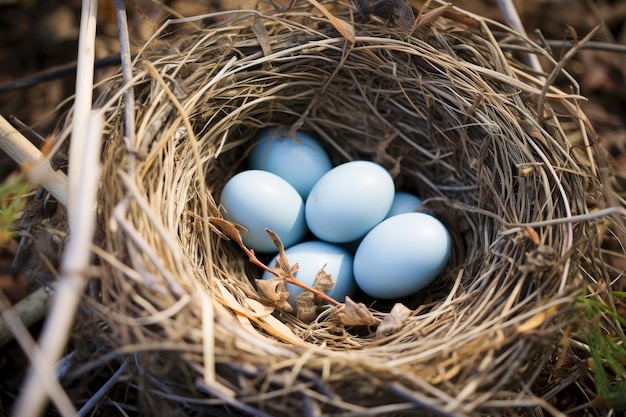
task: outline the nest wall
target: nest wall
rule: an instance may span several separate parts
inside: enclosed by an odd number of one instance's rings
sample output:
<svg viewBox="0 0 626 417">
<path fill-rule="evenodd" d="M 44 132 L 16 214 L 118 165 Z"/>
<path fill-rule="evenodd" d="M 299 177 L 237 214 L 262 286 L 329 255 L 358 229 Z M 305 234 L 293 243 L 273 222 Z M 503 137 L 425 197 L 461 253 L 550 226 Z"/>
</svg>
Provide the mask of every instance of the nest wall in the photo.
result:
<svg viewBox="0 0 626 417">
<path fill-rule="evenodd" d="M 98 203 L 99 291 L 88 299 L 84 329 L 91 327 L 94 317 L 109 324 L 90 337 L 120 353 L 138 354 L 135 384 L 144 388 L 141 400 L 147 408 L 164 397 L 191 408 L 225 404 L 256 415 L 300 415 L 515 414 L 536 406 L 548 406 L 533 391 L 535 382 L 556 368 L 559 339 L 572 318 L 572 300 L 589 278 L 607 274 L 598 262 L 600 241 L 596 223 L 558 221 L 605 207 L 608 192 L 597 165 L 603 158 L 577 105 L 578 96 L 552 88 L 541 92 L 541 76 L 524 67 L 508 49 L 546 54 L 504 27 L 450 7 L 413 29 L 365 20 L 348 4 L 333 4 L 335 16 L 354 28 L 355 44 L 338 33 L 335 24 L 303 0 L 285 8 L 227 13 L 204 30 L 175 42 L 152 40 L 135 59 L 133 89 L 135 96 L 135 137 L 125 137 L 122 78 L 111 79 L 97 104 L 107 110 L 103 173 Z M 343 326 L 337 319 L 336 308 L 327 308 L 308 324 L 275 309 L 254 284 L 260 274 L 235 243 L 226 239 L 220 226 L 219 194 L 227 179 L 244 168 L 253 136 L 267 126 L 285 126 L 315 135 L 336 163 L 359 159 L 374 160 L 387 168 L 399 187 L 424 197 L 425 207 L 445 223 L 453 239 L 452 257 L 445 272 L 426 290 L 400 301 L 414 312 L 391 333 L 377 336 L 374 328 Z M 385 319 L 392 305 L 361 297 L 376 318 Z"/>
</svg>

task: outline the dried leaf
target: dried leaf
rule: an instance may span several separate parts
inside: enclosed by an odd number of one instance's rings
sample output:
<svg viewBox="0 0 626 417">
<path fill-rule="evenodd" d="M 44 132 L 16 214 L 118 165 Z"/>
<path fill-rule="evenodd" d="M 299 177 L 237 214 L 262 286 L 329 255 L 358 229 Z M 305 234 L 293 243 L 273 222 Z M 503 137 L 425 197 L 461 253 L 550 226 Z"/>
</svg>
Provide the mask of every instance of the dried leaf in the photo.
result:
<svg viewBox="0 0 626 417">
<path fill-rule="evenodd" d="M 341 323 L 348 326 L 375 326 L 381 322 L 374 317 L 366 306 L 362 303 L 356 303 L 348 297 L 346 297 L 344 305 L 339 309 L 338 316 Z"/>
<path fill-rule="evenodd" d="M 537 247 L 541 244 L 540 239 L 538 234 L 535 229 L 529 226 L 526 226 L 525 229 L 526 235 L 531 242 Z"/>
<path fill-rule="evenodd" d="M 558 308 L 556 306 L 552 306 L 546 310 L 538 313 L 528 319 L 524 322 L 517 325 L 516 328 L 517 332 L 522 333 L 527 333 L 532 331 L 539 327 L 556 312 Z"/>
<path fill-rule="evenodd" d="M 392 309 L 389 313 L 381 323 L 377 329 L 376 333 L 376 337 L 382 337 L 391 335 L 399 331 L 403 326 L 406 321 L 410 316 L 413 311 L 400 303 L 396 303 Z"/>
<path fill-rule="evenodd" d="M 306 346 L 306 343 L 296 336 L 291 329 L 278 318 L 271 315 L 257 322 L 262 328 L 270 334 L 294 345 L 301 346 Z"/>
<path fill-rule="evenodd" d="M 280 273 L 284 273 L 289 275 L 297 270 L 297 265 L 295 269 L 291 268 L 287 257 L 285 251 L 284 246 L 278 235 L 270 229 L 264 229 L 274 244 L 277 248 L 279 252 L 274 269 L 275 269 Z"/>
<path fill-rule="evenodd" d="M 313 284 L 313 288 L 317 289 L 323 292 L 326 292 L 332 289 L 335 283 L 332 278 L 332 274 L 328 274 L 324 269 L 325 265 L 317 274 Z"/>
<path fill-rule="evenodd" d="M 218 279 L 213 281 L 220 294 L 216 297 L 223 305 L 233 311 L 239 316 L 250 318 L 256 318 L 260 316 L 269 316 L 274 311 L 275 307 L 271 306 L 266 306 L 258 302 L 258 301 L 247 298 L 246 299 L 249 305 L 253 307 L 253 311 L 246 307 L 238 300 L 234 296 Z"/>
<path fill-rule="evenodd" d="M 296 307 L 296 314 L 299 319 L 306 323 L 312 322 L 317 316 L 317 305 L 325 305 L 327 302 L 309 291 L 304 291 L 297 296 L 295 301 Z M 331 275 L 325 272 L 323 267 L 317 274 L 312 287 L 313 288 L 322 292 L 329 291 L 335 285 Z"/>
<path fill-rule="evenodd" d="M 411 33 L 420 28 L 431 24 L 440 17 L 444 15 L 452 7 L 452 3 L 448 3 L 435 9 L 425 13 L 419 15 L 418 18 L 414 24 Z"/>
<path fill-rule="evenodd" d="M 253 319 L 257 324 L 271 335 L 295 345 L 307 345 L 303 341 L 296 336 L 291 329 L 280 320 L 272 315 L 271 314 L 271 309 L 255 300 L 250 299 L 246 299 L 247 302 L 257 315 Z"/>
<path fill-rule="evenodd" d="M 351 24 L 347 22 L 337 18 L 330 13 L 325 7 L 315 0 L 309 0 L 310 3 L 314 5 L 317 9 L 321 11 L 335 29 L 345 38 L 353 44 L 356 42 L 354 28 Z"/>
<path fill-rule="evenodd" d="M 313 293 L 306 291 L 304 291 L 297 296 L 295 301 L 296 309 L 296 314 L 297 318 L 306 323 L 310 323 L 316 318 L 317 314 L 317 309 L 315 303 L 315 297 Z"/>
<path fill-rule="evenodd" d="M 475 30 L 481 28 L 481 23 L 476 19 L 463 13 L 459 13 L 453 10 L 447 10 L 443 13 L 443 17 L 459 23 L 468 27 Z"/>
<path fill-rule="evenodd" d="M 286 301 L 289 296 L 289 293 L 285 286 L 285 281 L 277 276 L 266 280 L 260 279 L 256 281 L 258 286 L 268 299 L 277 307 L 287 312 L 292 312 L 293 310 L 290 304 Z"/>
<path fill-rule="evenodd" d="M 264 24 L 262 19 L 258 16 L 254 16 L 252 27 L 253 32 L 256 36 L 264 56 L 269 56 L 272 52 L 269 35 L 267 30 Z"/>
<path fill-rule="evenodd" d="M 239 231 L 246 233 L 247 229 L 243 226 L 226 220 L 222 218 L 216 217 L 209 217 L 209 224 L 213 226 L 215 231 L 223 238 L 232 240 L 241 246 L 243 246 L 243 242 Z"/>
</svg>

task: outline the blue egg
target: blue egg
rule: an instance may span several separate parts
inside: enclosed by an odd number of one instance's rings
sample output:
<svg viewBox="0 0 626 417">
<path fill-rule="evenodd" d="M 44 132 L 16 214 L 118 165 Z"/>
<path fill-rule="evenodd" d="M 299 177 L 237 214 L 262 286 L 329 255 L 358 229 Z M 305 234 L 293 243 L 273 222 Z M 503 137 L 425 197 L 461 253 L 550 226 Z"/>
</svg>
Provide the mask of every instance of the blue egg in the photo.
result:
<svg viewBox="0 0 626 417">
<path fill-rule="evenodd" d="M 307 241 L 288 248 L 285 252 L 291 267 L 296 263 L 300 266 L 294 276 L 298 280 L 307 285 L 312 286 L 319 271 L 323 268 L 326 273 L 331 274 L 335 284 L 327 293 L 330 297 L 342 303 L 346 296 L 352 296 L 355 292 L 357 287 L 353 275 L 353 256 L 345 249 L 336 245 L 320 241 Z M 296 312 L 295 299 L 304 290 L 292 284 L 285 284 L 290 294 L 287 300 L 294 309 L 294 315 Z M 268 279 L 275 276 L 266 271 L 261 278 Z M 276 256 L 268 266 L 273 267 L 277 258 Z"/>
<path fill-rule="evenodd" d="M 373 227 L 384 219 L 392 204 L 395 192 L 392 176 L 381 166 L 371 161 L 355 161 L 345 163 L 334 168 L 321 177 L 311 191 L 306 201 L 305 212 L 307 225 L 316 237 L 322 240 L 335 243 L 344 243 L 356 240 L 362 237 Z"/>
<path fill-rule="evenodd" d="M 379 299 L 394 299 L 410 295 L 426 287 L 441 273 L 448 261 L 451 249 L 451 239 L 445 226 L 435 217 L 422 213 L 405 213 L 388 218 L 376 226 L 367 234 L 359 246 L 354 257 L 354 273 L 357 284 L 366 294 Z"/>
<path fill-rule="evenodd" d="M 222 192 L 220 201 L 225 219 L 242 225 L 248 229 L 247 233 L 241 233 L 244 244 L 248 247 L 260 252 L 269 253 L 276 253 L 277 249 L 265 231 L 266 228 L 272 230 L 279 236 L 285 247 L 289 247 L 301 241 L 307 232 L 304 211 L 304 202 L 298 193 L 288 182 L 276 175 L 266 171 L 258 170 L 248 170 L 235 175 L 226 183 Z"/>
<path fill-rule="evenodd" d="M 301 132 L 296 132 L 293 137 L 288 137 L 286 129 L 271 128 L 263 130 L 255 139 L 249 158 L 251 168 L 264 170 L 274 173 L 287 181 L 296 189 L 303 199 L 306 199 L 311 189 L 320 177 L 331 169 L 332 165 L 328 155 L 319 143 L 310 136 Z"/>
<path fill-rule="evenodd" d="M 386 217 L 387 218 L 400 214 L 414 212 L 422 205 L 422 199 L 410 193 L 403 191 L 399 191 L 395 193 L 393 202 L 391 207 Z"/>
</svg>

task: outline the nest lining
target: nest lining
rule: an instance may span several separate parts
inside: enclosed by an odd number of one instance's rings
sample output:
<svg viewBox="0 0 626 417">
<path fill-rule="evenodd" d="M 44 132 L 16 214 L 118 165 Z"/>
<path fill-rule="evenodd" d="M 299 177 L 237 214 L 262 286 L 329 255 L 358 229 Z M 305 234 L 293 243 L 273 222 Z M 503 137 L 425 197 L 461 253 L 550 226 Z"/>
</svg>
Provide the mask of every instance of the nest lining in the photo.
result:
<svg viewBox="0 0 626 417">
<path fill-rule="evenodd" d="M 289 8 L 260 13 L 240 11 L 185 40 L 144 49 L 135 64 L 136 135 L 128 145 L 124 140 L 120 79 L 112 80 L 98 103 L 108 110 L 104 166 L 98 207 L 102 248 L 124 264 L 101 259 L 102 293 L 89 304 L 95 315 L 110 323 L 106 331 L 92 336 L 126 352 L 148 351 L 140 366 L 160 380 L 160 388 L 145 393 L 146 404 L 163 394 L 163 386 L 192 403 L 228 403 L 244 411 L 270 415 L 302 415 L 303 411 L 333 415 L 408 413 L 420 409 L 452 414 L 513 413 L 530 404 L 547 406 L 529 391 L 541 368 L 550 370 L 560 333 L 571 319 L 571 301 L 588 276 L 604 276 L 597 262 L 599 241 L 596 226 L 590 222 L 549 224 L 534 229 L 516 225 L 569 217 L 603 207 L 605 197 L 595 165 L 600 152 L 591 144 L 581 153 L 571 138 L 584 142 L 591 133 L 576 105 L 577 97 L 553 88 L 542 98 L 538 79 L 499 46 L 493 33 L 516 36 L 500 26 L 455 9 L 409 36 L 406 29 L 359 21 L 348 5 L 337 5 L 337 15 L 354 26 L 356 42 L 353 46 L 306 2 L 296 2 Z M 220 216 L 218 198 L 225 181 L 244 167 L 250 141 L 260 129 L 278 124 L 316 135 L 335 163 L 368 158 L 388 168 L 398 186 L 424 197 L 426 206 L 446 224 L 453 238 L 453 254 L 445 274 L 426 290 L 400 301 L 414 310 L 411 317 L 388 336 L 376 337 L 373 329 L 346 327 L 337 322 L 334 308 L 324 310 L 310 325 L 275 310 L 253 283 L 260 275 L 234 243 L 226 241 L 209 219 Z M 385 318 L 391 305 L 362 298 L 376 317 Z"/>
</svg>

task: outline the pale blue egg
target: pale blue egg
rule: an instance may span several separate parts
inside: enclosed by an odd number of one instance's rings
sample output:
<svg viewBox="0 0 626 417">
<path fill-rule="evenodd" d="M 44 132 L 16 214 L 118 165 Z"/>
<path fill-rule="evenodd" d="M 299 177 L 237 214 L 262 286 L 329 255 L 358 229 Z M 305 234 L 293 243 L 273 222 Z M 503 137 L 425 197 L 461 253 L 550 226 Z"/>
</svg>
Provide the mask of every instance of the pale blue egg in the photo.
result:
<svg viewBox="0 0 626 417">
<path fill-rule="evenodd" d="M 386 217 L 387 218 L 400 214 L 414 212 L 422 205 L 422 199 L 413 194 L 403 191 L 399 191 L 395 193 L 393 202 L 391 207 Z"/>
<path fill-rule="evenodd" d="M 241 233 L 244 244 L 248 247 L 260 252 L 269 253 L 276 253 L 277 249 L 265 231 L 266 228 L 272 230 L 279 236 L 285 247 L 289 247 L 302 240 L 307 231 L 304 213 L 304 202 L 298 193 L 288 182 L 276 175 L 266 171 L 258 170 L 247 170 L 233 176 L 225 185 L 221 195 L 220 203 L 223 209 L 224 218 L 242 225 L 248 229 L 247 233 Z"/>
<path fill-rule="evenodd" d="M 287 181 L 297 190 L 303 199 L 307 197 L 311 189 L 320 177 L 331 169 L 332 165 L 328 155 L 321 145 L 306 133 L 296 132 L 293 137 L 287 136 L 287 129 L 270 128 L 264 130 L 255 138 L 252 150 L 249 156 L 250 165 L 251 169 L 261 169 L 274 173 Z"/>
<path fill-rule="evenodd" d="M 343 302 L 346 296 L 353 296 L 357 288 L 353 275 L 353 256 L 345 249 L 336 245 L 320 241 L 309 241 L 298 244 L 287 249 L 285 253 L 291 266 L 298 262 L 299 267 L 295 275 L 296 279 L 307 285 L 312 286 L 319 271 L 323 268 L 326 273 L 331 274 L 335 283 L 332 289 L 327 291 L 328 295 L 339 302 Z M 288 300 L 296 313 L 295 299 L 304 289 L 292 284 L 285 284 L 290 294 Z M 261 278 L 268 279 L 275 276 L 266 271 Z M 277 258 L 276 256 L 268 266 L 273 267 Z"/>
<path fill-rule="evenodd" d="M 388 218 L 379 224 L 368 233 L 359 246 L 354 257 L 354 273 L 357 284 L 366 294 L 378 299 L 394 299 L 410 295 L 426 287 L 441 273 L 449 260 L 451 248 L 451 239 L 445 226 L 433 216 L 422 213 L 405 213 Z"/>
<path fill-rule="evenodd" d="M 334 168 L 320 178 L 311 191 L 306 201 L 306 219 L 309 229 L 320 239 L 335 243 L 343 243 L 357 240 L 366 234 L 370 229 L 383 220 L 391 207 L 395 192 L 392 176 L 381 166 L 371 161 L 354 161 L 345 163 Z"/>
</svg>

